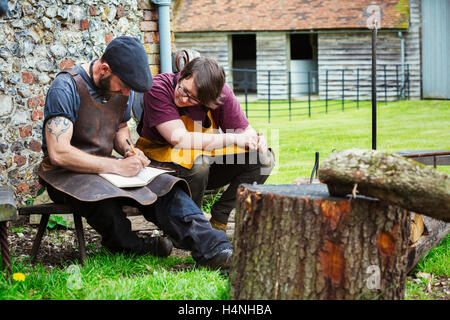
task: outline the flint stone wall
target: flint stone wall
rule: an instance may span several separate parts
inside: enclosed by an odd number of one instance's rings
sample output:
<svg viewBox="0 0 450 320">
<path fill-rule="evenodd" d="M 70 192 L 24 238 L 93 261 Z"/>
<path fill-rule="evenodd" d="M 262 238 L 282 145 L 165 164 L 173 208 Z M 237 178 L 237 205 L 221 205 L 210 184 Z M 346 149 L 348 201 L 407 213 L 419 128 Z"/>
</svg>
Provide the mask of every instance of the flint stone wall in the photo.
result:
<svg viewBox="0 0 450 320">
<path fill-rule="evenodd" d="M 159 40 L 157 33 L 157 10 L 148 1 L 136 0 L 101 0 L 97 1 L 61 0 L 29 1 L 9 1 L 9 14 L 0 20 L 0 185 L 8 185 L 16 189 L 16 199 L 23 204 L 28 197 L 33 197 L 41 187 L 34 171 L 42 158 L 41 146 L 45 97 L 51 83 L 60 70 L 101 56 L 108 43 L 114 38 L 121 35 L 135 36 L 141 39 L 149 55 L 150 68 L 155 75 L 159 70 Z"/>
</svg>

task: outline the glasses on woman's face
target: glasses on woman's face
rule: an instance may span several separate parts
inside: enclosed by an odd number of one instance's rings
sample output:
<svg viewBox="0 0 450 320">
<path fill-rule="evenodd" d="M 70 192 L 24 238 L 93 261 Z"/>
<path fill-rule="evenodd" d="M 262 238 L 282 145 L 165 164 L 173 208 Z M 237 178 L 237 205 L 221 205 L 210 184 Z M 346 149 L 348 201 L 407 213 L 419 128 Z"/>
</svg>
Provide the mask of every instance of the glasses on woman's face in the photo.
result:
<svg viewBox="0 0 450 320">
<path fill-rule="evenodd" d="M 199 104 L 200 102 L 201 101 L 191 95 L 187 89 L 183 86 L 181 82 L 179 82 L 178 85 L 178 90 L 180 94 L 184 97 L 187 97 L 189 102 L 193 104 Z"/>
</svg>

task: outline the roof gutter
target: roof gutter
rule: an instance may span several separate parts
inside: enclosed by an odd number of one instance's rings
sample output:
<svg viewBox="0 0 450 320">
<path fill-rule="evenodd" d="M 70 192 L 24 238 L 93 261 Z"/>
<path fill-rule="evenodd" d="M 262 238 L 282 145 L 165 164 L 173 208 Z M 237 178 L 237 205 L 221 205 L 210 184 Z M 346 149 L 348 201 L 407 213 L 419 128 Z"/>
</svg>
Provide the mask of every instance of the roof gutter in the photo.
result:
<svg viewBox="0 0 450 320">
<path fill-rule="evenodd" d="M 158 24 L 159 28 L 160 48 L 161 73 L 168 73 L 172 72 L 172 64 L 171 47 L 170 24 L 170 8 L 171 0 L 151 0 L 152 3 L 158 6 L 158 13 L 159 19 Z"/>
</svg>

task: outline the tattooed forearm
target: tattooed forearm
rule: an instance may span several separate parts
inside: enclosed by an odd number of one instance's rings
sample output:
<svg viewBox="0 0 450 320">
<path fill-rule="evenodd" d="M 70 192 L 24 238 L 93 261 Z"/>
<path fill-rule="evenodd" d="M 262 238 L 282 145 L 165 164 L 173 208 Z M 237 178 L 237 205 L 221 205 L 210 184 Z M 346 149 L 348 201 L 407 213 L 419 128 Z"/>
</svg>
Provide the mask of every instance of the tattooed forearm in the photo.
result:
<svg viewBox="0 0 450 320">
<path fill-rule="evenodd" d="M 48 121 L 46 125 L 49 133 L 55 136 L 57 143 L 58 139 L 61 135 L 69 130 L 71 122 L 66 118 L 64 117 L 55 117 L 48 120 Z"/>
</svg>

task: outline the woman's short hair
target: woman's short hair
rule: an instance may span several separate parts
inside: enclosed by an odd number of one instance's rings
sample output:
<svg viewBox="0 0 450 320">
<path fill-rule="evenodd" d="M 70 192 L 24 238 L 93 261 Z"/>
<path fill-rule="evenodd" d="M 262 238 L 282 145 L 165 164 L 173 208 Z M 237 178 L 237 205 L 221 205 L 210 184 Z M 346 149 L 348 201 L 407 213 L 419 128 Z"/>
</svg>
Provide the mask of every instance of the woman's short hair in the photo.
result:
<svg viewBox="0 0 450 320">
<path fill-rule="evenodd" d="M 223 87 L 225 83 L 225 73 L 223 68 L 217 62 L 217 61 L 211 58 L 202 56 L 194 59 L 185 65 L 181 71 L 179 81 L 190 78 L 194 75 L 194 83 L 197 93 L 197 97 L 203 105 L 213 109 L 217 107 L 220 103 L 220 100 Z"/>
</svg>

